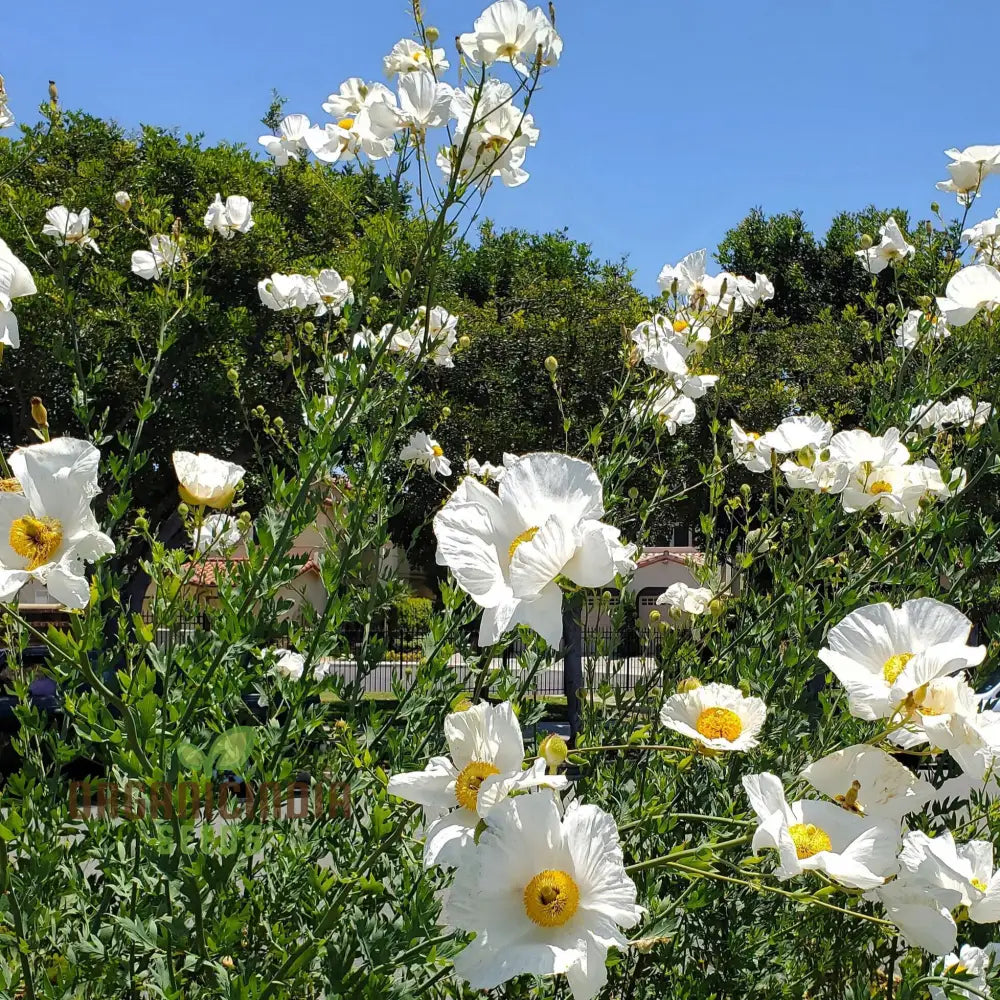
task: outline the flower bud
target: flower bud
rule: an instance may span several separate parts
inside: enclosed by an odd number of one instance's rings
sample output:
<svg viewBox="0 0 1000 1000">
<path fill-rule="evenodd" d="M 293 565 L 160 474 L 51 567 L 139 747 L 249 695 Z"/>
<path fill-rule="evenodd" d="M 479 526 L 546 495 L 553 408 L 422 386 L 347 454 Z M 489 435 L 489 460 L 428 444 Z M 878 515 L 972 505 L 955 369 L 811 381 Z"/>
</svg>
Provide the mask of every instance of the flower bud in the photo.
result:
<svg viewBox="0 0 1000 1000">
<path fill-rule="evenodd" d="M 462 350 L 466 349 L 470 346 L 471 342 L 471 338 L 467 335 L 461 335 L 458 340 L 458 345 Z"/>
<path fill-rule="evenodd" d="M 551 374 L 555 374 L 558 368 L 558 359 L 554 356 L 550 355 L 545 359 L 544 364 L 547 371 Z"/>
<path fill-rule="evenodd" d="M 30 398 L 31 415 L 38 427 L 43 428 L 48 427 L 48 422 L 47 411 L 40 397 L 34 396 Z"/>
<path fill-rule="evenodd" d="M 695 677 L 690 676 L 678 682 L 676 689 L 678 693 L 686 693 L 700 688 L 702 685 L 701 681 Z"/>
<path fill-rule="evenodd" d="M 119 210 L 124 213 L 128 213 L 132 205 L 132 200 L 128 192 L 122 190 L 116 192 L 114 195 L 114 201 Z"/>
<path fill-rule="evenodd" d="M 871 248 L 873 242 L 871 236 L 867 234 L 863 234 L 860 239 L 859 245 L 862 250 L 866 250 Z"/>
<path fill-rule="evenodd" d="M 932 297 L 928 295 L 922 295 L 917 297 L 916 302 L 926 313 L 930 309 L 933 303 Z"/>
<path fill-rule="evenodd" d="M 144 531 L 148 529 L 149 525 L 147 518 L 139 514 L 135 519 L 135 528 L 140 531 Z"/>
<path fill-rule="evenodd" d="M 450 407 L 446 406 L 441 409 L 441 418 L 446 420 L 450 417 L 452 412 Z"/>
<path fill-rule="evenodd" d="M 182 502 L 177 506 L 177 511 L 181 518 L 186 518 L 190 511 L 190 509 L 187 504 Z"/>
<path fill-rule="evenodd" d="M 350 288 L 354 287 L 356 279 L 353 275 L 346 275 L 343 280 Z"/>
<path fill-rule="evenodd" d="M 400 274 L 400 277 L 402 284 L 409 284 L 412 278 L 412 275 L 409 269 L 404 268 Z"/>
<path fill-rule="evenodd" d="M 440 36 L 437 28 L 433 26 L 427 26 L 424 33 L 426 40 L 429 45 L 433 45 L 437 41 Z"/>
<path fill-rule="evenodd" d="M 171 232 L 175 240 L 180 238 L 183 223 L 180 217 L 175 217 L 171 227 Z"/>
<path fill-rule="evenodd" d="M 649 612 L 648 621 L 652 624 L 657 624 L 661 619 L 661 613 L 657 610 L 654 609 Z"/>
<path fill-rule="evenodd" d="M 940 211 L 940 205 L 936 202 L 932 202 L 930 206 L 931 213 L 938 214 Z"/>
<path fill-rule="evenodd" d="M 281 416 L 277 416 L 273 421 L 274 425 L 280 432 L 284 427 L 284 421 Z"/>
<path fill-rule="evenodd" d="M 377 308 L 382 300 L 378 296 L 372 295 L 369 299 L 369 305 L 373 310 Z"/>
<path fill-rule="evenodd" d="M 314 323 L 312 321 L 308 321 L 303 325 L 304 332 L 310 335 L 314 333 L 316 328 Z"/>
<path fill-rule="evenodd" d="M 721 615 L 724 609 L 724 602 L 719 598 L 715 598 L 709 602 L 708 609 L 710 614 L 714 617 Z"/>
<path fill-rule="evenodd" d="M 230 382 L 234 384 L 238 381 L 239 377 L 238 371 L 234 368 L 230 368 L 227 372 L 227 377 Z"/>
<path fill-rule="evenodd" d="M 546 762 L 550 773 L 555 773 L 560 765 L 564 764 L 568 756 L 569 751 L 566 741 L 559 735 L 552 733 L 545 737 L 539 746 L 539 755 L 543 757 Z"/>
<path fill-rule="evenodd" d="M 230 970 L 235 969 L 235 963 L 233 957 L 226 955 L 221 960 L 221 964 L 225 969 Z"/>
</svg>

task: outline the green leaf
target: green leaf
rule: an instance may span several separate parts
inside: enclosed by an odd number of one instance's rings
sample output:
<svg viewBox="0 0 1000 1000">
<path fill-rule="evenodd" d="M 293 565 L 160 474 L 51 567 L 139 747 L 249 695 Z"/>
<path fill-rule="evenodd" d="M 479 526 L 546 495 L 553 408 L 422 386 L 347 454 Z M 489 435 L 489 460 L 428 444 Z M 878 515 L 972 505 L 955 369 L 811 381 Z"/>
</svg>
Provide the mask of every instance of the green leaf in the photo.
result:
<svg viewBox="0 0 1000 1000">
<path fill-rule="evenodd" d="M 256 738 L 256 733 L 253 727 L 244 726 L 234 728 L 220 734 L 213 743 L 209 755 L 209 759 L 214 760 L 216 766 L 223 769 L 233 769 L 241 767 L 247 760 L 253 748 Z"/>
<path fill-rule="evenodd" d="M 182 743 L 176 749 L 177 758 L 181 765 L 193 771 L 203 771 L 207 769 L 208 760 L 206 756 L 200 749 L 189 743 Z"/>
</svg>

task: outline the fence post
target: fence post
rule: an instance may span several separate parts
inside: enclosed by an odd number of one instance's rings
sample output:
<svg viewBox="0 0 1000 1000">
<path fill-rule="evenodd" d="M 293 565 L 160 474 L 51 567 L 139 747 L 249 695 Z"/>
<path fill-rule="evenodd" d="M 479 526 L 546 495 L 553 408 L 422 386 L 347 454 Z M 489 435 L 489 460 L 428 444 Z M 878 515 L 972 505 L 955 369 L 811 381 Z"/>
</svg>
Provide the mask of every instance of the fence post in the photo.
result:
<svg viewBox="0 0 1000 1000">
<path fill-rule="evenodd" d="M 567 717 L 570 729 L 569 746 L 573 748 L 581 727 L 581 716 L 579 695 L 583 686 L 582 643 L 582 632 L 580 619 L 581 603 L 578 597 L 564 600 L 562 614 L 564 654 L 564 691 L 567 701 Z"/>
</svg>

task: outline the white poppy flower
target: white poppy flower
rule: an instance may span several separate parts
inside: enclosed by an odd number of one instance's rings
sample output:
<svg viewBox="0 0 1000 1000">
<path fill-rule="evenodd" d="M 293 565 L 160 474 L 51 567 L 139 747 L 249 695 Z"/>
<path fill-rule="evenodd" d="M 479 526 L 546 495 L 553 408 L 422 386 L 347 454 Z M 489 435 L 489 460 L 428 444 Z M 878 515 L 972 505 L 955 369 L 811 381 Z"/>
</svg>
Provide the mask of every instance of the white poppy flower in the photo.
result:
<svg viewBox="0 0 1000 1000">
<path fill-rule="evenodd" d="M 232 549 L 240 542 L 242 535 L 236 518 L 222 514 L 212 514 L 205 517 L 194 531 L 193 542 L 195 551 L 202 554 L 210 552 L 223 553 Z"/>
<path fill-rule="evenodd" d="M 967 720 L 973 720 L 978 713 L 978 700 L 974 691 L 965 679 L 959 676 L 941 676 L 943 665 L 951 653 L 942 654 L 939 649 L 914 659 L 915 671 L 910 680 L 916 680 L 919 686 L 910 694 L 906 703 L 907 720 L 904 726 L 893 731 L 888 738 L 899 747 L 911 748 L 928 744 L 935 749 L 950 749 L 964 745 L 968 741 Z M 938 676 L 929 676 L 938 671 Z"/>
<path fill-rule="evenodd" d="M 96 241 L 89 234 L 91 215 L 89 208 L 84 208 L 79 214 L 69 211 L 65 206 L 59 205 L 47 211 L 45 216 L 46 222 L 42 229 L 42 234 L 51 237 L 60 245 L 73 245 L 81 255 L 86 248 L 100 254 Z"/>
<path fill-rule="evenodd" d="M 639 323 L 631 334 L 631 339 L 635 343 L 644 362 L 654 368 L 673 376 L 686 376 L 688 372 L 687 360 L 693 348 L 684 334 L 688 327 L 687 321 L 678 321 L 678 325 L 682 325 L 682 331 L 677 331 L 667 317 L 658 313 L 649 320 Z"/>
<path fill-rule="evenodd" d="M 0 90 L 0 129 L 7 128 L 14 124 L 16 120 L 14 115 L 10 110 L 5 93 Z"/>
<path fill-rule="evenodd" d="M 879 230 L 880 240 L 878 244 L 867 249 L 856 251 L 855 255 L 863 262 L 870 274 L 877 274 L 890 264 L 895 263 L 915 254 L 915 247 L 907 242 L 894 219 L 891 215 Z"/>
<path fill-rule="evenodd" d="M 37 290 L 33 279 L 27 268 L 11 250 L 4 240 L 0 239 L 0 344 L 14 348 L 19 347 L 19 327 L 12 309 L 12 299 L 36 294 Z"/>
<path fill-rule="evenodd" d="M 470 457 L 464 464 L 464 469 L 468 474 L 487 481 L 500 482 L 506 474 L 506 469 L 504 465 L 497 466 L 489 462 L 480 463 L 474 458 Z"/>
<path fill-rule="evenodd" d="M 926 885 L 905 874 L 865 894 L 865 898 L 881 903 L 888 919 L 898 928 L 902 940 L 906 946 L 920 948 L 934 955 L 944 955 L 955 947 L 957 936 L 957 927 L 951 912 L 960 902 L 961 895 L 957 890 Z"/>
<path fill-rule="evenodd" d="M 933 984 L 928 986 L 932 1000 L 954 1000 L 957 996 L 975 1000 L 992 996 L 986 977 L 995 968 L 997 956 L 1000 952 L 1000 944 L 991 943 L 982 948 L 967 944 L 962 946 L 958 954 L 949 954 L 939 962 L 934 971 L 939 975 L 962 974 L 973 977 L 951 983 L 947 991 L 939 985 Z"/>
<path fill-rule="evenodd" d="M 363 107 L 373 85 L 366 84 L 362 78 L 352 77 L 343 82 L 336 94 L 330 94 L 322 106 L 325 111 L 335 118 L 354 117 Z"/>
<path fill-rule="evenodd" d="M 90 442 L 65 437 L 18 449 L 10 456 L 9 465 L 20 491 L 0 491 L 0 601 L 10 601 L 31 578 L 43 583 L 52 597 L 66 607 L 78 609 L 86 607 L 90 599 L 90 586 L 84 574 L 85 564 L 115 551 L 114 541 L 100 530 L 91 508 L 92 499 L 100 492 L 97 482 L 100 453 Z"/>
<path fill-rule="evenodd" d="M 689 625 L 692 618 L 708 614 L 714 597 L 713 591 L 706 587 L 694 587 L 679 581 L 672 584 L 657 597 L 656 605 L 668 607 L 666 623 L 673 625 Z"/>
<path fill-rule="evenodd" d="M 290 159 L 298 160 L 301 153 L 306 150 L 305 136 L 310 127 L 309 118 L 303 114 L 290 114 L 282 119 L 278 126 L 278 135 L 267 135 L 259 137 L 258 142 L 272 158 L 275 166 L 286 166 Z"/>
<path fill-rule="evenodd" d="M 210 231 L 216 232 L 225 239 L 230 239 L 237 233 L 246 234 L 255 225 L 251 215 L 253 202 L 243 196 L 237 195 L 228 196 L 224 204 L 218 192 L 214 201 L 210 205 L 204 218 L 204 225 Z"/>
<path fill-rule="evenodd" d="M 400 74 L 409 75 L 425 74 L 431 77 L 449 68 L 449 63 L 445 57 L 445 50 L 441 48 L 433 48 L 429 50 L 412 39 L 401 39 L 383 59 L 383 69 L 386 77 L 390 79 Z"/>
<path fill-rule="evenodd" d="M 735 276 L 738 293 L 746 305 L 753 308 L 763 302 L 774 298 L 775 291 L 773 283 L 764 274 L 757 272 L 754 280 L 739 275 Z"/>
<path fill-rule="evenodd" d="M 870 889 L 880 885 L 896 871 L 897 828 L 892 824 L 859 816 L 832 803 L 815 800 L 787 802 L 780 779 L 767 772 L 743 777 L 742 781 L 752 806 L 760 821 L 752 842 L 754 852 L 771 847 L 779 852 L 780 862 L 774 872 L 779 879 L 789 879 L 809 870 L 822 870 L 835 882 L 854 888 Z"/>
<path fill-rule="evenodd" d="M 739 292 L 736 276 L 723 272 L 717 275 L 708 275 L 706 269 L 706 250 L 702 249 L 686 256 L 676 265 L 664 265 L 658 277 L 658 285 L 663 292 L 669 293 L 676 282 L 676 291 L 679 296 L 685 296 L 691 304 L 698 308 L 717 308 L 722 312 L 727 312 L 731 307 L 737 312 L 742 309 L 743 299 Z"/>
<path fill-rule="evenodd" d="M 284 274 L 275 272 L 269 278 L 258 281 L 258 293 L 262 304 L 275 311 L 280 311 L 293 308 L 300 309 L 320 305 L 319 292 L 315 280 L 300 274 Z"/>
<path fill-rule="evenodd" d="M 333 123 L 309 128 L 303 135 L 303 141 L 318 159 L 326 163 L 334 163 L 346 157 L 363 154 L 374 160 L 383 159 L 391 154 L 395 145 L 394 133 L 400 126 L 395 95 L 383 84 L 375 83 L 366 87 L 358 111 L 338 117 Z"/>
<path fill-rule="evenodd" d="M 1000 210 L 995 215 L 972 226 L 962 232 L 962 239 L 967 241 L 975 248 L 977 262 L 995 266 L 1000 264 Z"/>
<path fill-rule="evenodd" d="M 762 447 L 760 443 L 762 436 L 758 433 L 745 431 L 735 420 L 731 420 L 731 434 L 734 458 L 740 464 L 752 472 L 761 473 L 768 471 L 771 467 L 770 456 L 770 450 Z"/>
<path fill-rule="evenodd" d="M 450 476 L 451 472 L 450 462 L 444 455 L 443 450 L 437 441 L 429 436 L 426 432 L 419 431 L 412 434 L 407 445 L 400 451 L 400 460 L 409 463 L 414 463 L 429 470 L 432 475 Z"/>
<path fill-rule="evenodd" d="M 507 83 L 489 77 L 479 93 L 471 87 L 455 92 L 452 103 L 452 113 L 457 120 L 452 146 L 443 148 L 437 156 L 437 164 L 448 177 L 456 170 L 462 181 L 476 181 L 480 189 L 485 190 L 494 176 L 499 178 L 505 186 L 516 187 L 528 180 L 529 174 L 523 168 L 527 149 L 537 143 L 539 135 L 532 116 L 513 104 L 513 90 Z M 464 146 L 465 152 L 460 162 L 456 162 L 458 153 Z"/>
<path fill-rule="evenodd" d="M 696 408 L 692 398 L 679 391 L 672 386 L 668 386 L 658 391 L 653 390 L 649 411 L 651 416 L 662 423 L 670 434 L 675 434 L 680 427 L 692 424 L 696 416 Z"/>
<path fill-rule="evenodd" d="M 802 464 L 798 461 L 786 460 L 780 464 L 779 470 L 784 473 L 788 486 L 793 489 L 808 489 L 814 492 L 837 495 L 843 492 L 850 479 L 850 468 L 843 463 L 818 459 L 814 459 L 810 464 Z"/>
<path fill-rule="evenodd" d="M 767 432 L 761 436 L 759 446 L 782 455 L 805 452 L 810 452 L 812 457 L 826 449 L 833 435 L 833 428 L 831 424 L 815 414 L 786 417 L 776 429 Z"/>
<path fill-rule="evenodd" d="M 721 751 L 745 751 L 758 745 L 757 737 L 765 722 L 767 709 L 762 699 L 744 696 L 738 688 L 718 683 L 710 683 L 668 697 L 660 711 L 660 721 L 664 726 L 696 741 L 709 749 Z"/>
<path fill-rule="evenodd" d="M 814 762 L 802 771 L 802 776 L 818 791 L 858 814 L 878 819 L 900 821 L 904 815 L 922 809 L 933 797 L 935 788 L 893 757 L 881 750 L 866 744 L 858 744 L 828 755 Z"/>
<path fill-rule="evenodd" d="M 982 663 L 986 652 L 985 646 L 972 647 L 967 644 L 972 624 L 960 611 L 929 597 L 904 602 L 898 610 L 886 602 L 865 606 L 852 612 L 831 629 L 827 637 L 828 648 L 821 649 L 817 655 L 847 690 L 851 715 L 869 720 L 891 717 L 908 695 L 930 680 Z"/>
<path fill-rule="evenodd" d="M 450 119 L 454 90 L 450 85 L 439 81 L 429 73 L 408 73 L 399 80 L 399 107 L 396 113 L 398 123 L 418 133 L 443 125 Z"/>
<path fill-rule="evenodd" d="M 984 310 L 991 311 L 1000 306 L 1000 270 L 985 264 L 973 264 L 958 271 L 947 283 L 945 297 L 937 297 L 937 305 L 947 322 L 953 326 L 964 326 L 974 318 L 979 311 Z"/>
<path fill-rule="evenodd" d="M 150 238 L 150 251 L 134 251 L 131 258 L 131 271 L 145 280 L 159 279 L 164 271 L 171 270 L 180 263 L 181 257 L 180 247 L 170 236 L 159 234 Z"/>
<path fill-rule="evenodd" d="M 184 451 L 174 451 L 172 460 L 179 483 L 179 493 L 183 501 L 191 505 L 223 509 L 231 503 L 237 489 L 245 474 L 245 469 L 238 464 L 219 459 L 205 453 L 192 453 Z"/>
<path fill-rule="evenodd" d="M 542 65 L 553 66 L 557 63 L 562 51 L 562 41 L 539 6 L 530 10 L 522 0 L 496 0 L 475 20 L 473 31 L 459 36 L 458 44 L 466 58 L 474 63 L 489 65 L 497 61 L 510 62 L 522 75 L 530 72 L 536 58 L 538 47 L 542 47 Z"/>
<path fill-rule="evenodd" d="M 923 340 L 939 341 L 950 336 L 950 331 L 943 318 L 926 315 L 922 310 L 916 309 L 909 311 L 900 325 L 894 333 L 896 346 L 906 349 L 911 349 Z"/>
<path fill-rule="evenodd" d="M 392 338 L 389 350 L 406 353 L 418 359 L 428 353 L 436 366 L 453 368 L 454 364 L 452 353 L 458 338 L 457 326 L 458 317 L 451 314 L 441 306 L 435 306 L 429 311 L 423 305 L 417 310 L 417 315 L 410 327 L 404 330 L 398 330 Z"/>
<path fill-rule="evenodd" d="M 921 831 L 910 831 L 903 837 L 903 846 L 899 858 L 902 878 L 916 884 L 956 891 L 961 898 L 951 906 L 961 905 L 967 908 L 969 918 L 978 923 L 993 923 L 1000 919 L 1000 872 L 993 870 L 993 845 L 989 841 L 973 840 L 960 845 L 956 844 L 951 833 L 947 831 L 932 838 Z"/>
<path fill-rule="evenodd" d="M 340 315 L 344 305 L 354 302 L 354 297 L 351 285 L 347 280 L 343 279 L 337 271 L 331 268 L 327 268 L 320 271 L 313 280 L 316 297 L 318 301 L 315 315 L 319 317 L 329 312 L 336 316 Z"/>
<path fill-rule="evenodd" d="M 542 636 L 550 646 L 558 646 L 562 633 L 562 594 L 556 578 L 563 575 L 580 587 L 601 587 L 634 568 L 635 546 L 621 544 L 619 530 L 598 520 L 604 515 L 603 491 L 594 469 L 586 462 L 556 453 L 535 453 L 503 461 L 507 471 L 495 494 L 471 477 L 464 478 L 432 523 L 438 544 L 437 563 L 450 568 L 459 586 L 484 609 L 479 636 L 480 645 L 488 645 L 519 623 L 528 625 Z"/>
<path fill-rule="evenodd" d="M 993 408 L 987 402 L 974 406 L 968 396 L 963 396 L 947 404 L 940 401 L 929 404 L 918 404 L 911 408 L 909 423 L 922 430 L 934 430 L 939 432 L 955 424 L 961 424 L 974 428 L 982 426 L 990 416 Z"/>
<path fill-rule="evenodd" d="M 460 862 L 462 853 L 473 844 L 473 835 L 480 820 L 512 793 L 543 787 L 562 789 L 569 783 L 564 776 L 546 776 L 544 759 L 535 760 L 528 769 L 523 769 L 524 749 L 520 726 L 510 701 L 496 706 L 482 703 L 446 716 L 444 729 L 450 757 L 433 757 L 424 770 L 392 775 L 389 780 L 388 793 L 422 805 L 426 824 L 424 859 L 425 868 L 438 864 L 453 867 Z"/>
<path fill-rule="evenodd" d="M 300 681 L 304 673 L 305 658 L 302 654 L 289 649 L 275 648 L 270 651 L 274 662 L 274 672 L 281 676 L 294 681 Z"/>
<path fill-rule="evenodd" d="M 475 938 L 453 959 L 456 973 L 476 990 L 491 989 L 519 974 L 566 975 L 574 1000 L 592 1000 L 606 984 L 606 958 L 609 947 L 625 948 L 628 943 L 618 928 L 631 928 L 639 922 L 645 911 L 636 904 L 636 887 L 625 871 L 615 820 L 596 806 L 571 802 L 562 818 L 555 798 L 547 793 L 507 798 L 488 814 L 476 850 L 465 854 L 445 895 L 440 919 L 447 927 L 475 933 Z"/>
</svg>

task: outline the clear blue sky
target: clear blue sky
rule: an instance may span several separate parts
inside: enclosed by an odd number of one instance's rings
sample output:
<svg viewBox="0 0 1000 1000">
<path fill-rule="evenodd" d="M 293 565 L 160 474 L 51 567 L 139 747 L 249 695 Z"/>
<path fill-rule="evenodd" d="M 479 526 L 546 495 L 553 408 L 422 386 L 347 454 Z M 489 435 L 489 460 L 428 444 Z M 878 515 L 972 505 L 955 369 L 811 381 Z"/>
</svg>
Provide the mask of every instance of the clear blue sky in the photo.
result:
<svg viewBox="0 0 1000 1000">
<path fill-rule="evenodd" d="M 541 230 L 564 227 L 606 259 L 629 255 L 641 287 L 651 292 L 661 264 L 717 241 L 755 205 L 772 212 L 802 208 L 811 227 L 822 231 L 837 210 L 899 204 L 921 218 L 936 197 L 950 214 L 957 209 L 953 196 L 937 194 L 933 182 L 945 177 L 943 148 L 1000 141 L 1000 122 L 990 90 L 989 53 L 1000 35 L 1000 2 L 969 0 L 953 11 L 939 0 L 722 0 L 711 5 L 647 0 L 563 0 L 556 13 L 566 47 L 561 65 L 548 75 L 533 107 L 542 138 L 525 163 L 532 177 L 520 190 L 491 192 L 486 209 L 499 223 Z M 286 109 L 325 119 L 319 104 L 347 76 L 381 77 L 381 57 L 399 37 L 410 34 L 407 0 L 280 0 L 178 0 L 154 5 L 110 0 L 47 0 L 42 5 L 10 4 L 5 12 L 0 66 L 15 114 L 30 120 L 51 76 L 58 81 L 63 103 L 132 125 L 144 122 L 255 145 L 272 86 L 290 99 Z M 428 23 L 437 25 L 447 48 L 456 32 L 468 30 L 485 3 L 478 0 L 425 0 Z M 1000 206 L 1000 178 L 979 201 L 978 218 Z"/>
</svg>

